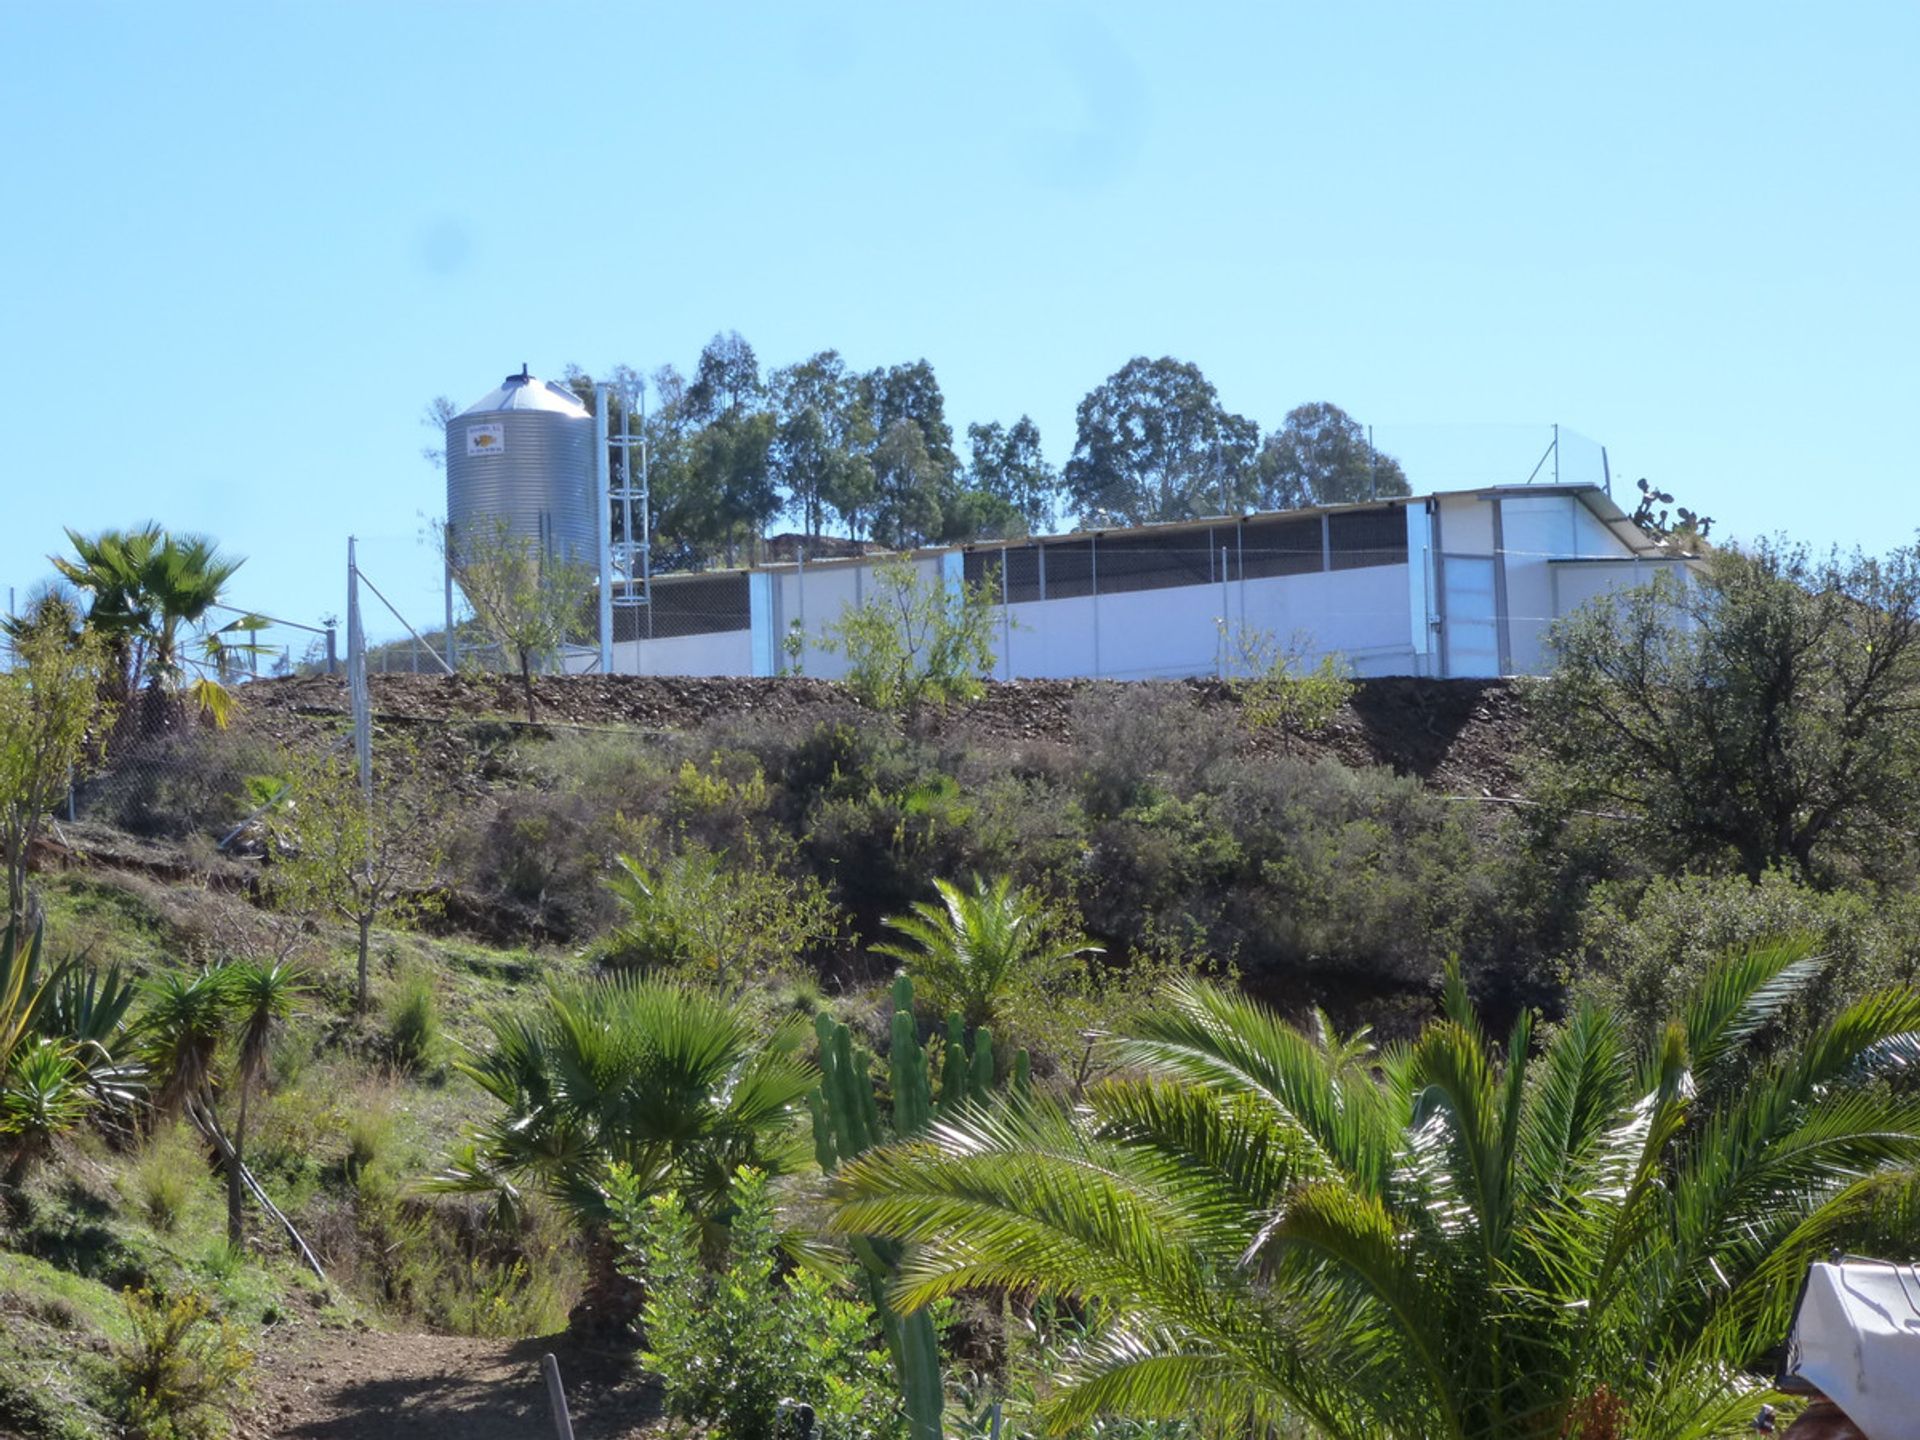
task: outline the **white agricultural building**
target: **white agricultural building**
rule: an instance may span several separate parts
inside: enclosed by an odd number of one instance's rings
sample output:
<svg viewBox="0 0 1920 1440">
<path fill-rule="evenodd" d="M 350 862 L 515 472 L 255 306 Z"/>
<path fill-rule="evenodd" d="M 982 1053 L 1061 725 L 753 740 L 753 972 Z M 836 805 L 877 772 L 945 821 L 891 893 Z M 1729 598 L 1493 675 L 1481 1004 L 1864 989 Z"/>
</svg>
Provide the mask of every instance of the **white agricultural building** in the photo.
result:
<svg viewBox="0 0 1920 1440">
<path fill-rule="evenodd" d="M 1540 672 L 1545 628 L 1593 596 L 1688 563 L 1656 545 L 1598 486 L 1538 485 L 1451 492 L 1386 501 L 926 550 L 907 557 L 927 581 L 987 581 L 1001 592 L 996 678 L 1171 678 L 1214 674 L 1231 665 L 1232 637 L 1263 634 L 1313 660 L 1326 652 L 1343 656 L 1358 676 L 1490 677 Z M 810 677 L 836 678 L 845 662 L 819 645 L 822 628 L 869 593 L 875 568 L 898 558 L 877 555 L 652 578 L 652 604 L 621 609 L 615 624 L 611 668 L 627 674 L 772 676 L 794 668 L 789 636 L 805 637 L 797 668 Z"/>
</svg>

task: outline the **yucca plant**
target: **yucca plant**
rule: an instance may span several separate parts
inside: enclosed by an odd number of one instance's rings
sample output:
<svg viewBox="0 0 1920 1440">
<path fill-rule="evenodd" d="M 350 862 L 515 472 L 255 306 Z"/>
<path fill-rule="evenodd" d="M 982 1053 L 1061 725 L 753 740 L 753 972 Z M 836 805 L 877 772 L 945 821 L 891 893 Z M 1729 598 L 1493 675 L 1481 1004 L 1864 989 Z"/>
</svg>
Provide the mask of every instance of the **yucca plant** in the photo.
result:
<svg viewBox="0 0 1920 1440">
<path fill-rule="evenodd" d="M 32 1163 L 44 1153 L 54 1136 L 80 1122 L 89 1100 L 71 1044 L 41 1033 L 40 1026 L 50 996 L 58 992 L 71 972 L 71 962 L 61 962 L 43 975 L 40 966 L 44 934 L 37 926 L 23 944 L 19 930 L 10 923 L 0 934 L 0 1160 L 5 1161 L 0 1184 L 8 1198 L 15 1196 Z"/>
<path fill-rule="evenodd" d="M 1041 987 L 1075 958 L 1101 951 L 1080 935 L 1050 933 L 1044 903 L 1003 875 L 991 881 L 976 877 L 969 890 L 943 879 L 934 882 L 940 902 L 915 902 L 909 914 L 889 919 L 886 923 L 905 941 L 874 945 L 874 952 L 898 959 L 935 1012 L 958 1011 L 969 1029 L 996 1023 L 1008 1001 L 1024 987 Z"/>
<path fill-rule="evenodd" d="M 56 1138 L 80 1124 L 91 1103 L 82 1068 L 75 1061 L 71 1047 L 46 1039 L 38 1039 L 16 1050 L 9 1067 L 0 1079 L 0 1148 L 5 1150 L 4 1189 L 16 1194 L 35 1163 L 45 1155 Z"/>
<path fill-rule="evenodd" d="M 1901 988 L 1864 997 L 1785 1054 L 1768 1049 L 1769 1026 L 1818 974 L 1818 964 L 1790 946 L 1737 955 L 1719 967 L 1646 1053 L 1635 1055 L 1612 1015 L 1583 1007 L 1539 1047 L 1524 1016 L 1500 1047 L 1487 1036 L 1456 972 L 1447 983 L 1443 1013 L 1416 1041 L 1356 1066 L 1348 1046 L 1292 1028 L 1252 1001 L 1196 982 L 1170 988 L 1164 1009 L 1115 1046 L 1115 1059 L 1138 1072 L 1095 1088 L 1080 1113 L 1029 1105 L 954 1119 L 925 1140 L 865 1154 L 838 1171 L 835 1227 L 916 1243 L 901 1266 L 896 1299 L 910 1307 L 977 1285 L 1076 1298 L 1098 1322 L 1058 1375 L 1047 1413 L 1054 1423 L 1191 1416 L 1341 1437 L 1451 1437 L 1455 1440 L 1650 1440 L 1738 1433 L 1765 1387 L 1743 1369 L 1780 1338 L 1803 1265 L 1891 1187 L 1907 1186 L 1920 1151 L 1920 1102 L 1879 1081 L 1920 1057 L 1920 994 Z"/>
<path fill-rule="evenodd" d="M 146 1069 L 132 1051 L 138 1040 L 129 1029 L 128 1016 L 139 987 L 113 965 L 103 972 L 72 964 L 47 988 L 32 1026 L 40 1038 L 68 1044 L 87 1091 L 95 1101 L 120 1110 L 137 1103 L 145 1094 Z"/>
</svg>

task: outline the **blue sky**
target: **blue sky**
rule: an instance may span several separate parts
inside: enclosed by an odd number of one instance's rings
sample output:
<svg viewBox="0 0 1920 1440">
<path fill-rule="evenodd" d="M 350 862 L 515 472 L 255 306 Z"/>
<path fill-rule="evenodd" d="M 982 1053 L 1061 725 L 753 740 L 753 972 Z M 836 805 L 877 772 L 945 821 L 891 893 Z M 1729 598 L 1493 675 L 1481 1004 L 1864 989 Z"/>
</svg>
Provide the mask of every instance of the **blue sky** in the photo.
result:
<svg viewBox="0 0 1920 1440">
<path fill-rule="evenodd" d="M 1133 354 L 1172 354 L 1201 364 L 1228 404 L 1271 427 L 1299 402 L 1331 398 L 1374 426 L 1417 486 L 1470 482 L 1457 457 L 1482 452 L 1489 480 L 1523 479 L 1554 420 L 1606 444 L 1617 482 L 1648 474 L 1740 536 L 1781 530 L 1816 543 L 1883 549 L 1913 537 L 1917 178 L 1920 6 L 943 5 L 30 4 L 0 0 L 0 334 L 12 404 L 0 469 L 0 585 L 32 585 L 69 524 L 86 530 L 154 517 L 250 556 L 234 590 L 244 603 L 301 620 L 341 609 L 345 536 L 362 535 L 369 570 L 416 619 L 433 620 L 438 591 L 420 531 L 443 503 L 418 417 L 436 393 L 468 404 L 510 369 L 689 363 L 715 330 L 739 329 L 770 364 L 835 346 L 857 367 L 929 358 L 956 424 L 1033 414 L 1056 463 L 1067 457 L 1077 399 Z"/>
</svg>

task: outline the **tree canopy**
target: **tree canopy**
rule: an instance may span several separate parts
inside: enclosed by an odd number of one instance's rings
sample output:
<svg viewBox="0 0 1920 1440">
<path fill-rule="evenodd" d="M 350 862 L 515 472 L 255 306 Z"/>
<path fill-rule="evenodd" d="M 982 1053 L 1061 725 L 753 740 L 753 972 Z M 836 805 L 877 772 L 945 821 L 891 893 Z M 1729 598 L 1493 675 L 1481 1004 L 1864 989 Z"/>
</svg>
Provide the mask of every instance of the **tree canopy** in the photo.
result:
<svg viewBox="0 0 1920 1440">
<path fill-rule="evenodd" d="M 1166 357 L 1156 360 L 1136 356 L 1085 397 L 1078 408 L 1076 445 L 1063 474 L 1068 496 L 1086 524 L 1133 525 L 1227 512 L 1242 494 L 1247 472 L 1260 439 L 1256 422 L 1226 410 L 1198 366 Z"/>
<path fill-rule="evenodd" d="M 823 349 L 790 364 L 764 369 L 752 345 L 734 330 L 709 340 L 688 373 L 666 364 L 645 377 L 624 364 L 609 371 L 619 423 L 631 403 L 640 408 L 649 461 L 654 569 L 660 572 L 753 561 L 771 532 L 786 522 L 811 539 L 830 533 L 894 549 L 1036 535 L 1063 524 L 1126 525 L 1259 508 L 1285 508 L 1410 493 L 1399 463 L 1369 447 L 1364 428 L 1339 407 L 1323 403 L 1298 407 L 1264 441 L 1257 421 L 1227 410 L 1199 366 L 1169 357 L 1132 359 L 1088 394 L 1078 407 L 1074 451 L 1063 469 L 1050 462 L 1033 416 L 969 423 L 963 457 L 938 376 L 927 358 L 857 370 L 835 349 Z M 566 383 L 591 406 L 594 376 L 570 365 Z M 441 400 L 430 406 L 427 423 L 440 427 L 453 407 Z"/>
<path fill-rule="evenodd" d="M 1374 449 L 1365 428 L 1338 406 L 1319 401 L 1290 410 L 1281 428 L 1266 437 L 1254 462 L 1254 501 L 1261 509 L 1282 509 L 1357 502 L 1412 493 L 1399 461 Z"/>
<path fill-rule="evenodd" d="M 1627 823 L 1658 862 L 1734 869 L 1754 880 L 1776 865 L 1821 884 L 1849 871 L 1874 873 L 1912 856 L 1911 797 L 1920 773 L 1920 549 L 1909 545 L 1881 559 L 1862 556 L 1815 558 L 1800 546 L 1765 542 L 1750 551 L 1717 550 L 1684 580 L 1670 576 L 1599 599 L 1553 628 L 1554 674 L 1531 692 L 1532 728 L 1540 755 L 1542 791 L 1569 809 L 1599 812 L 1605 824 Z"/>
</svg>

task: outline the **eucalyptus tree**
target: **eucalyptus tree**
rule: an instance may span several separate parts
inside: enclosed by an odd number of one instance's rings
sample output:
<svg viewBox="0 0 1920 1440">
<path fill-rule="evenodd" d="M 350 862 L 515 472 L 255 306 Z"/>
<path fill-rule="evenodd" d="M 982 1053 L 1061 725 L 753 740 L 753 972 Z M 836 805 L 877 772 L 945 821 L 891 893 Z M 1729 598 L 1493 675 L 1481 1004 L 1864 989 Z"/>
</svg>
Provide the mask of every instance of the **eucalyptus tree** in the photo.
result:
<svg viewBox="0 0 1920 1440">
<path fill-rule="evenodd" d="M 1132 525 L 1223 513 L 1244 499 L 1250 465 L 1260 438 L 1257 423 L 1223 408 L 1215 388 L 1196 365 L 1169 358 L 1135 357 L 1088 394 L 1076 409 L 1077 443 L 1064 471 L 1065 490 L 1085 523 Z"/>
<path fill-rule="evenodd" d="M 968 425 L 971 490 L 974 508 L 983 513 L 978 533 L 998 538 L 1025 533 L 1043 533 L 1051 527 L 1060 476 L 1045 458 L 1038 429 L 1029 416 L 1023 415 L 1009 427 L 998 422 Z"/>
<path fill-rule="evenodd" d="M 862 514 L 872 499 L 874 487 L 870 452 L 874 437 L 861 383 L 836 351 L 826 350 L 771 374 L 768 386 L 777 419 L 775 459 L 778 476 L 809 537 L 821 535 L 829 507 L 845 517 Z"/>
<path fill-rule="evenodd" d="M 1456 972 L 1439 1017 L 1412 1043 L 1359 1059 L 1350 1045 L 1291 1027 L 1249 999 L 1193 982 L 1171 988 L 1164 1008 L 1113 1049 L 1137 1073 L 1096 1087 L 1079 1113 L 1034 1105 L 958 1118 L 923 1140 L 861 1155 L 836 1174 L 836 1228 L 912 1242 L 895 1297 L 909 1308 L 980 1285 L 1076 1299 L 1095 1321 L 1058 1378 L 1048 1413 L 1062 1427 L 1104 1416 L 1193 1417 L 1347 1437 L 1545 1440 L 1732 1435 L 1747 1427 L 1765 1384 L 1747 1371 L 1782 1334 L 1803 1266 L 1889 1193 L 1909 1194 L 1920 1146 L 1920 1100 L 1882 1080 L 1920 1059 L 1920 995 L 1908 987 L 1869 995 L 1784 1053 L 1764 1043 L 1771 1024 L 1816 980 L 1820 965 L 1790 947 L 1742 954 L 1715 970 L 1648 1049 L 1635 1055 L 1610 1013 L 1584 1006 L 1539 1045 L 1524 1015 L 1500 1047 L 1485 1031 Z"/>
<path fill-rule="evenodd" d="M 1287 415 L 1281 427 L 1267 436 L 1254 460 L 1255 503 L 1268 510 L 1350 503 L 1412 493 L 1400 461 L 1374 448 L 1369 431 L 1339 406 L 1323 401 L 1294 407 Z"/>
</svg>

